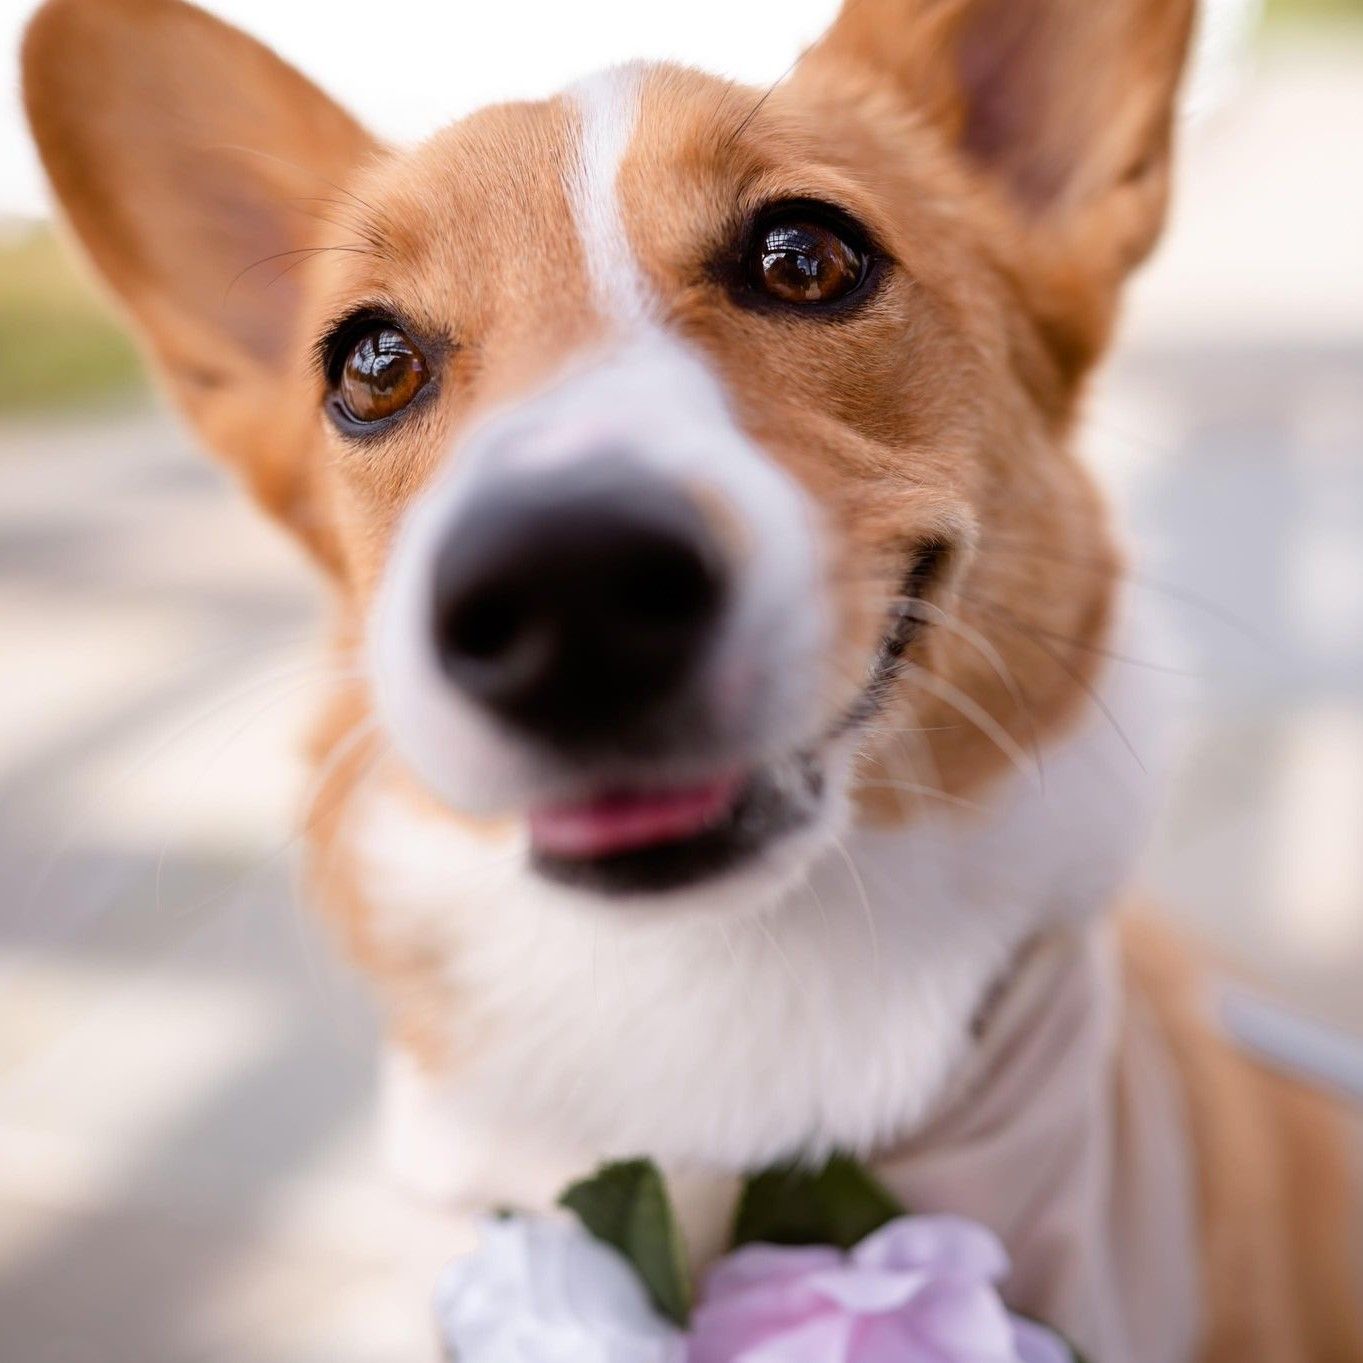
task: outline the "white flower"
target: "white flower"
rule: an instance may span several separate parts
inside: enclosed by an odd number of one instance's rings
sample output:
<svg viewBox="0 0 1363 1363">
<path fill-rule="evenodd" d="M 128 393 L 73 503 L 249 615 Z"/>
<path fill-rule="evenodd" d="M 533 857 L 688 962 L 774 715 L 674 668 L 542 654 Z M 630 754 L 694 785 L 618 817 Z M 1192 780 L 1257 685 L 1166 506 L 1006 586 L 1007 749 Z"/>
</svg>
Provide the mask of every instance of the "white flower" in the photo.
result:
<svg viewBox="0 0 1363 1363">
<path fill-rule="evenodd" d="M 682 1336 L 654 1310 L 635 1271 L 622 1255 L 569 1221 L 512 1217 L 483 1221 L 478 1249 L 449 1265 L 437 1287 L 436 1310 L 442 1337 L 456 1363 L 680 1363 L 683 1353 Z"/>
</svg>

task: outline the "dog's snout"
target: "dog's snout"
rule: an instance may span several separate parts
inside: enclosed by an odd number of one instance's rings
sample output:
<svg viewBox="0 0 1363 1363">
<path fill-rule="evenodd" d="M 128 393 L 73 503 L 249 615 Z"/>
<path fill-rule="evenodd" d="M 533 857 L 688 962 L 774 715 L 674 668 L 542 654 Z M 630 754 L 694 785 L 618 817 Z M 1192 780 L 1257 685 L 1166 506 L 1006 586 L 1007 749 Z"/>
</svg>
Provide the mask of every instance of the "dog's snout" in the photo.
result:
<svg viewBox="0 0 1363 1363">
<path fill-rule="evenodd" d="M 515 727 L 555 741 L 582 742 L 612 734 L 662 708 L 694 676 L 710 647 L 726 590 L 722 556 L 702 513 L 682 489 L 642 473 L 613 471 L 587 474 L 580 469 L 505 484 L 469 501 L 438 552 L 434 586 L 433 642 L 444 673 L 465 694 Z"/>
</svg>

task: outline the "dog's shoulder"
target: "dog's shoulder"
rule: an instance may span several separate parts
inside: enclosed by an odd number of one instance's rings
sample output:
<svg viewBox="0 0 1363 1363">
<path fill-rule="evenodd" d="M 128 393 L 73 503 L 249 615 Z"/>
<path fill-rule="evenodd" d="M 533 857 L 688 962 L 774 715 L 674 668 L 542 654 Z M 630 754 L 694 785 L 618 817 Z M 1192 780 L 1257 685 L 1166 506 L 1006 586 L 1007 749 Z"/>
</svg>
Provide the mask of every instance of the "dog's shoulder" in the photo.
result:
<svg viewBox="0 0 1363 1363">
<path fill-rule="evenodd" d="M 1212 956 L 1150 916 L 1128 917 L 1122 929 L 1124 971 L 1131 1006 L 1150 1010 L 1159 1024 L 1179 1077 L 1196 1170 L 1207 1320 L 1201 1363 L 1294 1363 L 1363 1361 L 1363 1314 L 1359 1306 L 1363 1275 L 1363 1195 L 1356 1159 L 1360 1124 L 1343 1104 L 1305 1082 L 1266 1067 L 1245 1053 L 1216 1026 L 1210 1005 L 1211 983 L 1219 972 Z"/>
</svg>

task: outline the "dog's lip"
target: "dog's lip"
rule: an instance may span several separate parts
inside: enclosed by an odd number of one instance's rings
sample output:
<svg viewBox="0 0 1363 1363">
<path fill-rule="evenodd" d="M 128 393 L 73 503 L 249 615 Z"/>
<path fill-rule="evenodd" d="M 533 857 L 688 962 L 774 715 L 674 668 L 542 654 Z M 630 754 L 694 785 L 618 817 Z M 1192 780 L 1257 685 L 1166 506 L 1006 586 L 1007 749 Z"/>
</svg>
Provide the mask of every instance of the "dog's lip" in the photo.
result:
<svg viewBox="0 0 1363 1363">
<path fill-rule="evenodd" d="M 531 846 L 536 854 L 566 861 L 589 861 L 694 838 L 723 820 L 733 809 L 743 791 L 746 776 L 741 771 L 727 771 L 690 784 L 662 787 L 624 787 L 595 793 L 581 799 L 548 804 L 531 810 L 528 821 Z"/>
</svg>

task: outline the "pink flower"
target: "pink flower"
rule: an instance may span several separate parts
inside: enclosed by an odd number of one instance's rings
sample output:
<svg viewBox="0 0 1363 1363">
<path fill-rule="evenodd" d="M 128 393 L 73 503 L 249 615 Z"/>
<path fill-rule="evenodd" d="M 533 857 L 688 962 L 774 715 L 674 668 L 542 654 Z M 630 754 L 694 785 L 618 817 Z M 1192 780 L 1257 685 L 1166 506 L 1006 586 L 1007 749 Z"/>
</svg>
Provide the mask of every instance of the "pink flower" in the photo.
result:
<svg viewBox="0 0 1363 1363">
<path fill-rule="evenodd" d="M 793 1248 L 753 1245 L 735 1252 L 712 1269 L 693 1323 L 686 1363 L 1073 1363 L 1070 1349 L 1050 1331 L 1008 1313 L 995 1287 L 1009 1271 L 1007 1254 L 993 1233 L 971 1222 L 944 1216 L 899 1218 L 861 1242 L 850 1254 L 823 1247 Z"/>
</svg>

